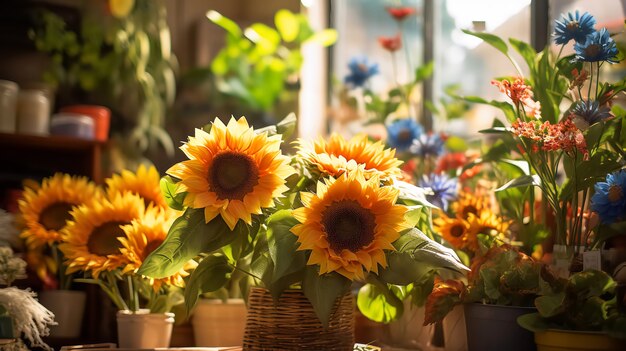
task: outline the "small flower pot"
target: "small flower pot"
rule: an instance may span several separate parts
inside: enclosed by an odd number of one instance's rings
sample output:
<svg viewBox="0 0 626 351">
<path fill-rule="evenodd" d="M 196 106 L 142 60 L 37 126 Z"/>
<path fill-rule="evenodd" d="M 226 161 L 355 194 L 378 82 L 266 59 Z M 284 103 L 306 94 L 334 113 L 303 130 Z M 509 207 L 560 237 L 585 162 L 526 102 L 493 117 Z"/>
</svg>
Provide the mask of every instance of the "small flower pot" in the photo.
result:
<svg viewBox="0 0 626 351">
<path fill-rule="evenodd" d="M 537 345 L 537 351 L 615 351 L 626 350 L 626 340 L 620 340 L 609 337 L 607 334 L 599 332 L 591 332 L 564 330 L 556 330 L 552 329 L 541 332 L 536 332 L 534 337 Z"/>
<path fill-rule="evenodd" d="M 243 299 L 230 299 L 225 303 L 218 299 L 200 299 L 191 318 L 194 333 L 195 345 L 203 347 L 223 347 L 238 346 L 242 345 L 246 321 L 246 316 L 247 310 Z"/>
<path fill-rule="evenodd" d="M 63 290 L 46 290 L 39 293 L 39 299 L 40 303 L 54 314 L 57 325 L 50 326 L 50 336 L 57 338 L 78 338 L 81 333 L 82 323 L 84 312 L 86 297 L 85 291 Z"/>
<path fill-rule="evenodd" d="M 151 313 L 146 309 L 142 309 L 134 313 L 128 310 L 118 311 L 117 316 L 118 338 L 118 343 L 120 348 L 129 348 L 133 349 L 146 348 L 165 348 L 169 347 L 171 338 L 174 320 L 174 313 Z"/>
<path fill-rule="evenodd" d="M 517 324 L 517 318 L 522 315 L 535 312 L 537 310 L 533 307 L 521 307 L 472 303 L 464 305 L 467 331 L 468 351 L 498 350 L 519 351 L 532 351 L 536 350 L 533 334 Z"/>
</svg>

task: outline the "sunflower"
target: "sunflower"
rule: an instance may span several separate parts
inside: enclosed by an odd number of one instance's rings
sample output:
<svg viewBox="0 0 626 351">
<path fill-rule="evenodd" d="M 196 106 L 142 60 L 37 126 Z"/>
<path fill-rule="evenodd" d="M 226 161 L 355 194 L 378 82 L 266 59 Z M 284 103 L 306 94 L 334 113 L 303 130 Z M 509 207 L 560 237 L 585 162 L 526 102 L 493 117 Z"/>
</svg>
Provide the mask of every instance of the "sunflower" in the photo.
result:
<svg viewBox="0 0 626 351">
<path fill-rule="evenodd" d="M 478 216 L 470 213 L 468 218 L 469 228 L 469 233 L 468 237 L 472 240 L 469 242 L 474 250 L 478 248 L 478 240 L 477 238 L 478 234 L 483 234 L 495 239 L 505 239 L 505 234 L 507 233 L 510 223 L 502 220 L 495 214 L 489 211 L 484 211 Z"/>
<path fill-rule="evenodd" d="M 33 247 L 40 247 L 44 245 L 50 245 L 60 240 L 60 232 L 66 225 L 66 221 L 71 219 L 70 212 L 74 206 L 80 205 L 101 197 L 101 190 L 85 177 L 72 176 L 68 174 L 56 173 L 54 176 L 44 179 L 40 187 L 26 187 L 23 193 L 23 198 L 18 201 L 20 211 L 22 215 L 25 227 L 20 236 L 25 239 L 28 246 Z"/>
<path fill-rule="evenodd" d="M 105 180 L 107 187 L 107 195 L 111 198 L 117 193 L 130 192 L 143 198 L 147 208 L 149 204 L 163 208 L 168 208 L 165 198 L 160 189 L 160 176 L 154 165 L 148 168 L 144 165 L 140 165 L 135 173 L 128 170 L 124 170 L 119 174 L 115 174 L 111 177 Z"/>
<path fill-rule="evenodd" d="M 145 204 L 139 196 L 129 193 L 117 194 L 112 199 L 106 199 L 87 205 L 82 205 L 74 209 L 71 213 L 73 218 L 63 230 L 62 235 L 63 242 L 59 247 L 66 257 L 67 269 L 68 274 L 81 270 L 90 271 L 95 278 L 103 271 L 111 271 L 128 263 L 128 258 L 119 251 L 122 245 L 118 238 L 125 235 L 122 227 L 143 216 L 145 211 Z"/>
<path fill-rule="evenodd" d="M 465 249 L 468 245 L 468 236 L 470 227 L 468 222 L 466 220 L 459 218 L 453 218 L 443 215 L 442 216 L 434 220 L 435 230 L 442 235 L 442 237 L 452 245 L 456 249 Z"/>
<path fill-rule="evenodd" d="M 316 168 L 323 174 L 333 177 L 337 177 L 347 171 L 351 171 L 363 164 L 365 171 L 364 175 L 367 180 L 375 175 L 384 180 L 401 176 L 401 171 L 399 167 L 403 162 L 395 158 L 395 149 L 386 149 L 382 141 L 374 142 L 369 141 L 366 134 L 359 134 L 348 141 L 338 134 L 333 134 L 328 140 L 321 138 L 311 143 L 301 141 L 299 146 L 300 154 L 308 164 Z"/>
<path fill-rule="evenodd" d="M 291 230 L 298 238 L 300 245 L 298 250 L 311 250 L 307 264 L 320 266 L 319 275 L 335 271 L 351 280 L 364 278 L 364 270 L 378 273 L 378 265 L 385 268 L 387 264 L 384 250 L 394 250 L 392 243 L 399 238 L 399 231 L 408 228 L 404 218 L 406 207 L 395 204 L 399 191 L 392 187 L 381 187 L 377 175 L 365 181 L 362 169 L 357 169 L 357 171 L 342 175 L 337 179 L 330 178 L 324 183 L 320 181 L 317 185 L 317 194 L 301 193 L 303 206 L 293 211 L 294 217 L 301 223 L 294 226 Z"/>
<path fill-rule="evenodd" d="M 459 196 L 458 200 L 452 203 L 452 209 L 456 215 L 456 217 L 466 220 L 468 219 L 470 214 L 480 217 L 481 213 L 489 210 L 489 202 L 487 198 L 482 196 L 477 196 L 474 194 L 467 192 L 461 192 Z"/>
<path fill-rule="evenodd" d="M 274 206 L 274 198 L 288 190 L 285 179 L 296 171 L 289 164 L 289 159 L 280 152 L 281 135 L 268 136 L 266 133 L 256 134 L 243 116 L 238 120 L 231 118 L 227 126 L 216 118 L 209 133 L 196 128 L 195 137 L 190 137 L 188 142 L 180 148 L 191 159 L 181 162 L 168 169 L 168 174 L 181 180 L 177 188 L 177 192 L 187 192 L 184 202 L 185 206 L 204 209 L 205 220 L 207 223 L 220 214 L 232 231 L 240 218 L 251 225 L 251 214 L 261 214 L 261 208 Z"/>
<path fill-rule="evenodd" d="M 123 269 L 123 273 L 135 273 L 139 268 L 149 254 L 162 244 L 175 217 L 172 212 L 153 207 L 149 207 L 143 217 L 135 219 L 128 225 L 121 227 L 126 235 L 118 238 L 122 245 L 121 252 L 128 258 L 129 262 Z M 161 279 L 151 279 L 150 284 L 157 292 L 162 285 L 173 285 L 183 287 L 184 283 L 183 278 L 189 275 L 185 269 L 180 269 L 182 270 L 167 278 Z M 184 268 L 195 268 L 193 264 L 189 264 Z"/>
</svg>

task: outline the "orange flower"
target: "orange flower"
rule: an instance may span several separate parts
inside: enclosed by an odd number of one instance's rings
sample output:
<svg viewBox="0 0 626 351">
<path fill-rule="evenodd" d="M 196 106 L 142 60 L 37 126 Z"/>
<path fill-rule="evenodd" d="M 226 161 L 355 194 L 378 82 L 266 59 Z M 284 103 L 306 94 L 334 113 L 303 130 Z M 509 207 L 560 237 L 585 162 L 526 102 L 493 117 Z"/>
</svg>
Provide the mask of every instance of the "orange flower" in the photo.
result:
<svg viewBox="0 0 626 351">
<path fill-rule="evenodd" d="M 389 7 L 386 9 L 387 11 L 395 20 L 400 21 L 404 20 L 407 17 L 416 13 L 416 9 L 412 7 Z"/>
<path fill-rule="evenodd" d="M 447 280 L 436 283 L 431 293 L 428 297 L 425 304 L 425 316 L 424 325 L 426 325 L 441 321 L 455 305 L 461 302 L 461 296 L 465 291 L 465 286 L 462 281 L 454 280 Z"/>
</svg>

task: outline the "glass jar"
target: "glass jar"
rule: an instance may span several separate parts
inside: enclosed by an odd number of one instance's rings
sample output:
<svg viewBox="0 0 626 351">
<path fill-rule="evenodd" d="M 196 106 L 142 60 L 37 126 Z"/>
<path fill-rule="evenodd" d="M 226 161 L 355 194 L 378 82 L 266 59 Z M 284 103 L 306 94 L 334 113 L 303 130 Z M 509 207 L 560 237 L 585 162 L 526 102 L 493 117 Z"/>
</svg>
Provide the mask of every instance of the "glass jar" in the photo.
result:
<svg viewBox="0 0 626 351">
<path fill-rule="evenodd" d="M 15 82 L 4 80 L 0 80 L 0 132 L 7 133 L 15 133 L 16 129 L 16 110 L 18 93 L 19 89 L 17 84 Z"/>
<path fill-rule="evenodd" d="M 20 91 L 18 95 L 17 112 L 17 132 L 25 134 L 34 134 L 47 135 L 49 132 L 50 108 L 50 101 L 43 90 L 30 89 Z"/>
</svg>

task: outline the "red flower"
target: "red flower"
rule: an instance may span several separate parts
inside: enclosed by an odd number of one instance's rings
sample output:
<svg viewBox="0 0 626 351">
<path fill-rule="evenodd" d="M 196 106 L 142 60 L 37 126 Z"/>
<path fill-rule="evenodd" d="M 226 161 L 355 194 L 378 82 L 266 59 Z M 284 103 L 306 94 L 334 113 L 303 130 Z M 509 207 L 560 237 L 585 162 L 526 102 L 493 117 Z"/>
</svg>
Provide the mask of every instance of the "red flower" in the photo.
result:
<svg viewBox="0 0 626 351">
<path fill-rule="evenodd" d="M 435 172 L 436 173 L 446 172 L 451 170 L 455 170 L 462 167 L 466 164 L 468 160 L 464 153 L 460 152 L 456 152 L 454 153 L 448 153 L 439 158 Z"/>
<path fill-rule="evenodd" d="M 398 34 L 392 37 L 379 37 L 378 40 L 381 46 L 386 50 L 391 51 L 389 52 L 394 52 L 398 50 L 402 47 L 402 43 L 401 36 Z"/>
<path fill-rule="evenodd" d="M 404 20 L 407 17 L 416 13 L 416 9 L 411 7 L 388 7 L 386 10 L 395 20 L 400 21 Z"/>
</svg>

